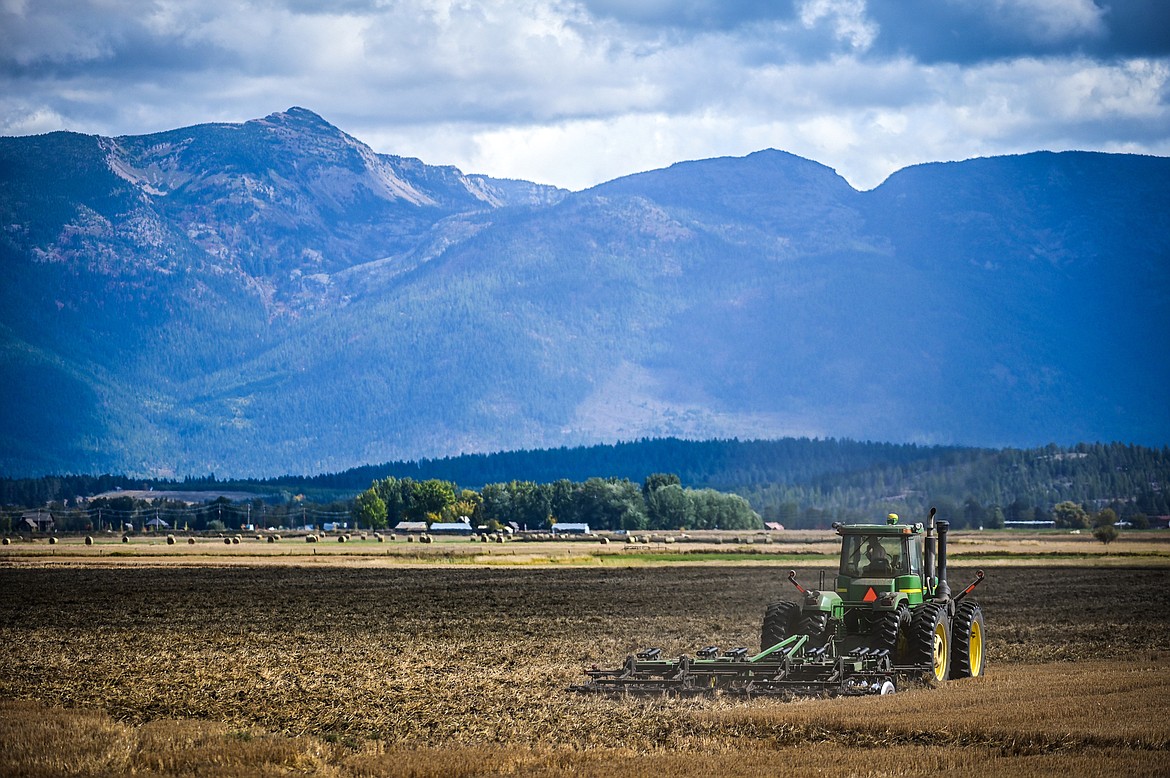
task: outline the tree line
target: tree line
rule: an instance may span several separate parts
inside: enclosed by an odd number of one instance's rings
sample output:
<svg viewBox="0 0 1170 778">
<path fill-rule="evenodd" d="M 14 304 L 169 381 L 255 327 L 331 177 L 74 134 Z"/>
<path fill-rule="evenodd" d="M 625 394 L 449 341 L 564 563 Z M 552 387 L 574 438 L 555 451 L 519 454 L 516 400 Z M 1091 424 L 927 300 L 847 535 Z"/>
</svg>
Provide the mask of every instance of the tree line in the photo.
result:
<svg viewBox="0 0 1170 778">
<path fill-rule="evenodd" d="M 1002 450 L 794 438 L 772 441 L 707 440 L 695 441 L 667 438 L 572 448 L 481 454 L 362 467 L 340 473 L 258 480 L 217 480 L 214 475 L 177 481 L 131 479 L 119 476 L 51 476 L 34 479 L 0 479 L 0 504 L 12 507 L 59 505 L 116 488 L 250 491 L 263 497 L 264 510 L 277 511 L 280 504 L 295 503 L 290 510 L 305 510 L 305 504 L 347 504 L 377 482 L 418 484 L 433 481 L 448 483 L 458 499 L 422 511 L 432 498 L 394 497 L 386 486 L 380 495 L 390 518 L 436 514 L 502 521 L 507 510 L 522 517 L 517 523 L 538 526 L 544 517 L 620 528 L 623 521 L 657 529 L 667 500 L 686 506 L 675 511 L 692 528 L 735 519 L 718 517 L 717 501 L 703 490 L 738 494 L 763 518 L 793 528 L 827 528 L 832 521 L 868 520 L 891 512 L 921 517 L 933 506 L 956 527 L 997 527 L 1011 521 L 1060 521 L 1054 507 L 1069 501 L 1092 515 L 1107 508 L 1132 527 L 1170 514 L 1170 448 L 1151 448 L 1115 443 Z M 652 498 L 632 499 L 647 478 L 656 473 L 674 473 L 684 494 L 671 490 Z M 474 493 L 473 503 L 454 508 L 466 491 Z"/>
<path fill-rule="evenodd" d="M 678 475 L 654 473 L 639 485 L 625 478 L 590 478 L 581 483 L 563 479 L 548 483 L 515 480 L 484 485 L 481 490 L 461 489 L 452 482 L 438 479 L 417 480 L 390 476 L 375 481 L 354 499 L 354 517 L 362 526 L 378 529 L 395 526 L 399 521 L 462 522 L 497 530 L 512 522 L 523 529 L 549 529 L 559 523 L 582 523 L 603 530 L 759 529 L 763 521 L 743 497 L 710 489 L 683 488 Z"/>
</svg>

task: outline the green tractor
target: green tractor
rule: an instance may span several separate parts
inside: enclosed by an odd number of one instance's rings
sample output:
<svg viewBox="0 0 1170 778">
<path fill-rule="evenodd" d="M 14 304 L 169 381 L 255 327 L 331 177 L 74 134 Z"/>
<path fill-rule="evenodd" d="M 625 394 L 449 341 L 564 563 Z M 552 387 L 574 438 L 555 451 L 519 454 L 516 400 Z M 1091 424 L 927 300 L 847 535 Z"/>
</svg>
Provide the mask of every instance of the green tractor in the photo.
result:
<svg viewBox="0 0 1170 778">
<path fill-rule="evenodd" d="M 984 577 L 981 570 L 972 584 L 953 597 L 947 579 L 947 522 L 938 521 L 936 539 L 933 508 L 926 524 L 900 524 L 896 514 L 890 514 L 885 524 L 833 525 L 842 540 L 840 563 L 833 590 L 809 590 L 800 585 L 792 572 L 789 578 L 801 593 L 801 602 L 776 601 L 766 608 L 760 643 L 766 649 L 794 635 L 807 635 L 814 648 L 835 642 L 835 653 L 848 654 L 866 650 L 888 654 L 894 668 L 910 676 L 915 668 L 924 679 L 938 681 L 983 675 L 985 663 L 984 622 L 980 605 L 968 596 Z"/>
<path fill-rule="evenodd" d="M 569 687 L 577 692 L 705 694 L 715 692 L 751 695 L 805 696 L 891 694 L 908 681 L 936 682 L 983 675 L 985 664 L 984 619 L 979 605 L 968 597 L 985 576 L 981 570 L 970 585 L 953 597 L 946 576 L 947 523 L 939 521 L 935 537 L 935 509 L 931 510 L 926 524 L 901 525 L 892 513 L 885 524 L 833 525 L 842 540 L 840 565 L 833 590 L 826 590 L 823 572 L 820 590 L 805 589 L 792 571 L 788 577 L 801 594 L 798 602 L 780 601 L 767 606 L 762 628 L 760 653 L 752 655 L 746 647 L 723 649 L 714 644 L 674 659 L 663 658 L 660 648 L 648 648 L 627 657 L 622 666 L 605 670 L 596 666 L 585 671 L 588 681 Z"/>
</svg>

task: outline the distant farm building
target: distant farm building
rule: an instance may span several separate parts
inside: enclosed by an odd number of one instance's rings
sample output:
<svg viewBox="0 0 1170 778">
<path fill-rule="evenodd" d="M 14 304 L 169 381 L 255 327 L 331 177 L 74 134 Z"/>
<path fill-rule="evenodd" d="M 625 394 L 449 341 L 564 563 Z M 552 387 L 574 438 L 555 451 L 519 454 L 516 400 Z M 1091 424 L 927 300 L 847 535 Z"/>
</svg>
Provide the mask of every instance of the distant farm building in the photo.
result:
<svg viewBox="0 0 1170 778">
<path fill-rule="evenodd" d="M 587 535 L 591 534 L 591 529 L 588 523 L 558 523 L 552 526 L 552 534 L 576 534 Z"/>
<path fill-rule="evenodd" d="M 51 513 L 46 510 L 37 510 L 23 513 L 21 517 L 21 522 L 32 530 L 38 532 L 48 532 L 52 530 L 54 526 L 54 521 Z"/>
<path fill-rule="evenodd" d="M 777 522 L 765 522 L 764 526 L 767 530 L 778 531 L 783 531 L 784 527 L 781 523 Z"/>
<path fill-rule="evenodd" d="M 463 522 L 435 522 L 431 524 L 429 531 L 433 534 L 464 535 L 469 535 L 473 533 L 474 529 L 469 523 Z"/>
<path fill-rule="evenodd" d="M 394 528 L 395 532 L 408 533 L 427 533 L 427 525 L 425 521 L 401 521 Z"/>
</svg>

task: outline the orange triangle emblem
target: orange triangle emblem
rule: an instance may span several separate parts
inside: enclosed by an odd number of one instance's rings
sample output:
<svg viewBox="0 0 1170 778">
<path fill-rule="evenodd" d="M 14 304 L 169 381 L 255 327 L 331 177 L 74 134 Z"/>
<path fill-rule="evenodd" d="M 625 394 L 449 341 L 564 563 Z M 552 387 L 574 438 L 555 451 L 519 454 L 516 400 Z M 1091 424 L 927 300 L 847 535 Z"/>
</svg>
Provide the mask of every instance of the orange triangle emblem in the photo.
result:
<svg viewBox="0 0 1170 778">
<path fill-rule="evenodd" d="M 873 602 L 878 598 L 876 593 L 873 587 L 869 587 L 869 588 L 863 599 L 864 602 Z"/>
</svg>

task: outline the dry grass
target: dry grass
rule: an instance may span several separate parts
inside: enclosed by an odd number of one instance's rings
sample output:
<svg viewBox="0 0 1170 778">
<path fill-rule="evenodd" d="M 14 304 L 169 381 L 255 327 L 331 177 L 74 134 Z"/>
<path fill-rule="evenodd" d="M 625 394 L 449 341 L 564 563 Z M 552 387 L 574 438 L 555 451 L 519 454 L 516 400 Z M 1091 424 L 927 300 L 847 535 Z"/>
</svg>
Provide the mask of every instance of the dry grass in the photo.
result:
<svg viewBox="0 0 1170 778">
<path fill-rule="evenodd" d="M 4 570 L 0 598 L 0 640 L 13 649 L 0 672 L 0 774 L 151 774 L 542 775 L 571 770 L 580 775 L 775 774 L 777 767 L 811 774 L 918 775 L 941 770 L 966 774 L 1164 774 L 1169 763 L 1165 647 L 1170 615 L 1163 603 L 1170 569 L 996 569 L 979 591 L 988 619 L 990 673 L 986 678 L 882 698 L 797 702 L 730 699 L 611 699 L 570 695 L 563 690 L 591 663 L 616 664 L 631 650 L 655 643 L 675 654 L 709 643 L 755 645 L 763 603 L 792 590 L 783 579 L 787 567 L 672 567 L 620 569 L 532 569 L 292 567 L 262 565 L 237 568 L 25 568 Z"/>
</svg>

